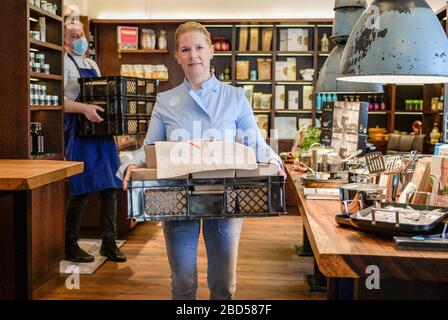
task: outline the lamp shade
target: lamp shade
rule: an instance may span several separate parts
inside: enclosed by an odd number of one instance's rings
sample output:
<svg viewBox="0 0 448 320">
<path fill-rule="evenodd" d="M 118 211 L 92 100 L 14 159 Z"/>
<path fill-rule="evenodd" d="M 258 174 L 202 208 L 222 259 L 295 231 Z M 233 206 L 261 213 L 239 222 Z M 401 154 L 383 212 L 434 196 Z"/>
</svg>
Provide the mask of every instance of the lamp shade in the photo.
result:
<svg viewBox="0 0 448 320">
<path fill-rule="evenodd" d="M 338 45 L 333 50 L 330 55 L 326 60 L 319 74 L 315 89 L 316 93 L 326 92 L 329 93 L 383 93 L 383 85 L 372 83 L 358 83 L 342 81 L 337 80 L 337 76 L 339 73 L 342 54 L 344 47 L 343 45 Z"/>
<path fill-rule="evenodd" d="M 346 44 L 342 55 L 340 80 L 346 81 L 376 83 L 418 84 L 433 83 L 448 83 L 448 40 L 439 21 L 425 0 L 375 0 L 358 20 Z"/>
</svg>

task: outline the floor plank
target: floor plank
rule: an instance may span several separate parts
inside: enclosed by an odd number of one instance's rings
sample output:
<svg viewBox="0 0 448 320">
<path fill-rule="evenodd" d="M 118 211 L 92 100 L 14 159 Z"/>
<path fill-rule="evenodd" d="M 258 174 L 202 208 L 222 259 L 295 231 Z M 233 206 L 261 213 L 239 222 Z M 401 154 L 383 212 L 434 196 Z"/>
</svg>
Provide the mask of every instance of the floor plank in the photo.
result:
<svg viewBox="0 0 448 320">
<path fill-rule="evenodd" d="M 306 274 L 312 273 L 313 263 L 311 258 L 298 256 L 294 247 L 302 240 L 302 221 L 299 215 L 288 215 L 280 217 L 258 218 L 245 219 L 243 230 L 240 242 L 237 275 L 238 286 L 234 299 L 287 300 L 312 299 L 325 299 L 325 293 L 310 293 L 306 281 Z M 65 288 L 66 275 L 58 276 L 51 282 L 44 285 L 35 296 L 36 299 L 157 299 L 162 300 L 171 299 L 170 276 L 168 261 L 166 256 L 164 239 L 161 223 L 147 223 L 137 225 L 128 236 L 126 244 L 122 248 L 127 255 L 129 261 L 120 264 L 109 261 L 99 268 L 94 275 L 81 276 L 79 290 L 69 290 Z M 198 279 L 199 285 L 197 299 L 208 299 L 209 293 L 206 280 L 206 270 L 207 266 L 205 248 L 202 237 L 200 237 L 198 256 Z"/>
</svg>

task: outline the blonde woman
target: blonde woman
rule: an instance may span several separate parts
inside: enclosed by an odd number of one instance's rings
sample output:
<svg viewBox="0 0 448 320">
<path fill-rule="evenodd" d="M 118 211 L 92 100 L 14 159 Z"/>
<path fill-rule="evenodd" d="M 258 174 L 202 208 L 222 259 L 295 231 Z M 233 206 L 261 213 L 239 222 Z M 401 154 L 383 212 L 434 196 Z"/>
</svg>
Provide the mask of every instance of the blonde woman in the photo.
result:
<svg viewBox="0 0 448 320">
<path fill-rule="evenodd" d="M 249 135 L 245 140 L 246 144 L 254 149 L 259 162 L 271 162 L 279 166 L 279 173 L 284 176 L 280 159 L 264 141 L 258 128 L 250 104 L 245 96 L 243 88 L 236 88 L 218 81 L 210 71 L 210 64 L 214 53 L 209 33 L 204 26 L 195 22 L 187 22 L 178 28 L 175 35 L 176 58 L 185 73 L 185 79 L 182 84 L 166 92 L 159 94 L 152 115 L 152 119 L 145 140 L 145 144 L 151 144 L 160 141 L 168 140 L 177 141 L 179 129 L 189 134 L 188 140 L 210 138 L 206 132 L 212 132 L 215 140 L 235 139 L 238 130 L 255 132 L 255 135 Z M 232 299 L 236 288 L 236 269 L 238 248 L 243 219 L 239 218 L 210 220 L 168 221 L 163 223 L 163 227 L 170 267 L 172 274 L 172 299 L 195 299 L 197 288 L 197 248 L 201 224 L 207 252 L 208 264 L 208 283 L 211 299 Z M 124 188 L 126 190 L 131 168 L 144 166 L 145 160 L 142 150 L 133 159 L 120 167 L 118 176 L 124 177 Z M 230 138 L 228 134 L 229 130 L 233 133 Z M 196 129 L 199 123 L 201 132 Z"/>
</svg>

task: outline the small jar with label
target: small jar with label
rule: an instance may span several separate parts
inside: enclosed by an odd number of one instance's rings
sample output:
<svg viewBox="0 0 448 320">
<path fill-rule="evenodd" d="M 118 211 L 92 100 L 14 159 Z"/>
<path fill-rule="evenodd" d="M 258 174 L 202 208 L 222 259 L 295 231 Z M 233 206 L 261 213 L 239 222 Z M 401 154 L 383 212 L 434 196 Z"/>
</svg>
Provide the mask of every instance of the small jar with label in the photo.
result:
<svg viewBox="0 0 448 320">
<path fill-rule="evenodd" d="M 161 29 L 160 34 L 158 40 L 158 49 L 161 50 L 166 50 L 167 46 L 167 36 L 166 31 L 162 30 Z"/>
<path fill-rule="evenodd" d="M 30 95 L 30 105 L 35 105 L 36 103 L 35 99 L 36 95 L 33 93 L 31 94 Z"/>
<path fill-rule="evenodd" d="M 43 85 L 41 85 L 41 90 L 40 91 L 41 93 L 39 94 L 46 95 L 47 91 L 47 86 Z"/>
<path fill-rule="evenodd" d="M 40 53 L 36 54 L 36 62 L 40 63 L 41 65 L 45 64 L 45 54 L 43 53 Z"/>
<path fill-rule="evenodd" d="M 33 0 L 29 0 L 29 4 L 32 5 L 36 4 L 35 3 L 35 1 Z"/>
<path fill-rule="evenodd" d="M 57 95 L 50 96 L 52 97 L 52 105 L 54 106 L 58 106 L 59 101 L 57 100 L 59 100 Z"/>
<path fill-rule="evenodd" d="M 40 5 L 41 9 L 46 10 L 47 6 L 47 1 L 45 0 L 41 0 L 40 3 Z"/>
<path fill-rule="evenodd" d="M 52 4 L 49 2 L 47 2 L 46 8 L 45 10 L 51 13 L 53 13 L 53 4 Z"/>
<path fill-rule="evenodd" d="M 33 64 L 33 69 L 32 67 L 33 72 L 39 73 L 41 72 L 41 68 L 40 63 L 37 63 L 37 62 Z"/>
<path fill-rule="evenodd" d="M 44 96 L 46 97 L 46 104 L 47 106 L 51 106 L 52 104 L 52 97 L 53 96 L 49 95 Z"/>
<path fill-rule="evenodd" d="M 40 0 L 34 0 L 34 4 L 35 6 L 40 8 L 41 2 Z"/>
<path fill-rule="evenodd" d="M 36 56 L 35 52 L 30 52 L 30 61 L 34 63 L 35 61 L 35 56 Z"/>
<path fill-rule="evenodd" d="M 38 31 L 30 31 L 30 36 L 31 38 L 36 40 L 40 40 L 40 32 Z"/>
<path fill-rule="evenodd" d="M 50 65 L 48 64 L 43 64 L 42 67 L 42 73 L 49 74 L 50 74 Z"/>
<path fill-rule="evenodd" d="M 39 96 L 39 105 L 45 105 L 46 101 L 46 96 L 42 94 Z"/>
</svg>

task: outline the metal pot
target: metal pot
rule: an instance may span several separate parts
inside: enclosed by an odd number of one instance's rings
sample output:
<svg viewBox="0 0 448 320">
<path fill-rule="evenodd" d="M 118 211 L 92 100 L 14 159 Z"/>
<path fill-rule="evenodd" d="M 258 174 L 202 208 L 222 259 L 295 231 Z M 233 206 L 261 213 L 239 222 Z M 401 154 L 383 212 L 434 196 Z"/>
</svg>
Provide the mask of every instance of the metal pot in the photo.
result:
<svg viewBox="0 0 448 320">
<path fill-rule="evenodd" d="M 348 179 L 349 183 L 370 183 L 374 184 L 376 183 L 377 175 L 374 175 L 369 173 L 368 169 L 353 169 L 348 171 Z"/>
<path fill-rule="evenodd" d="M 340 191 L 340 198 L 344 207 L 347 201 L 359 200 L 361 203 L 361 207 L 368 207 L 374 205 L 379 202 L 384 198 L 383 192 L 385 188 L 384 186 L 380 186 L 376 184 L 366 183 L 349 183 L 351 184 L 341 185 L 339 189 Z"/>
</svg>

